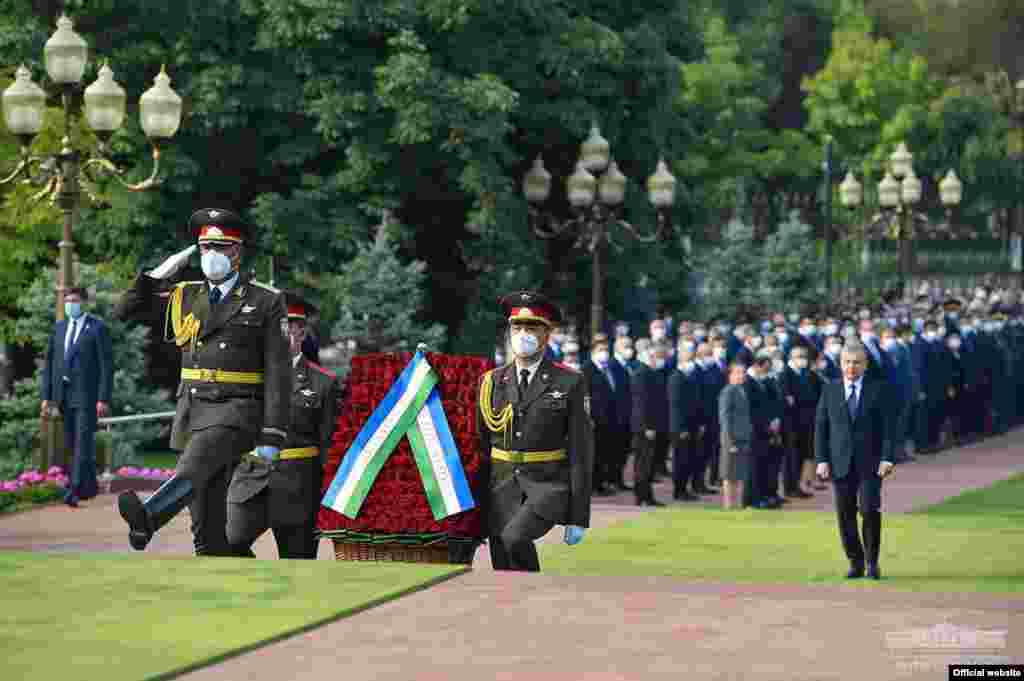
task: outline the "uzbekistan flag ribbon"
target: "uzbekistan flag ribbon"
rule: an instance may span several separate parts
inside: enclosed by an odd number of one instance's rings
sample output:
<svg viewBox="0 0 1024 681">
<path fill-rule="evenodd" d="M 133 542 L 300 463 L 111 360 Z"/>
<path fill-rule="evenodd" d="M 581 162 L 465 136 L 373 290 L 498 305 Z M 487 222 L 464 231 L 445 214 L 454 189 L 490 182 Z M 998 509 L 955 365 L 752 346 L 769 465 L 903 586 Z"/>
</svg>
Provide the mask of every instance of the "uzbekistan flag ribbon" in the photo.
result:
<svg viewBox="0 0 1024 681">
<path fill-rule="evenodd" d="M 346 453 L 338 470 L 321 503 L 351 519 L 355 519 L 380 470 L 403 436 L 408 436 L 434 518 L 438 520 L 473 508 L 475 504 L 445 415 L 437 388 L 438 378 L 422 353 L 418 351 L 369 418 Z"/>
</svg>

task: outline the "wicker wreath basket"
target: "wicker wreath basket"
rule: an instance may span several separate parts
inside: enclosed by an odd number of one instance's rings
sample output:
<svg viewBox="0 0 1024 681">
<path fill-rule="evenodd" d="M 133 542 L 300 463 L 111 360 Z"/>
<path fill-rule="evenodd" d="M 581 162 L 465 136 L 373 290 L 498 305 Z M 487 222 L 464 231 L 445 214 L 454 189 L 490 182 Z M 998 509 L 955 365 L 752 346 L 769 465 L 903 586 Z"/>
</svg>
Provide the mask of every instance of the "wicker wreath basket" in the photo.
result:
<svg viewBox="0 0 1024 681">
<path fill-rule="evenodd" d="M 395 542 L 381 543 L 365 543 L 333 538 L 336 561 L 366 561 L 457 564 L 471 565 L 479 541 L 454 540 L 426 545 L 412 545 Z"/>
</svg>

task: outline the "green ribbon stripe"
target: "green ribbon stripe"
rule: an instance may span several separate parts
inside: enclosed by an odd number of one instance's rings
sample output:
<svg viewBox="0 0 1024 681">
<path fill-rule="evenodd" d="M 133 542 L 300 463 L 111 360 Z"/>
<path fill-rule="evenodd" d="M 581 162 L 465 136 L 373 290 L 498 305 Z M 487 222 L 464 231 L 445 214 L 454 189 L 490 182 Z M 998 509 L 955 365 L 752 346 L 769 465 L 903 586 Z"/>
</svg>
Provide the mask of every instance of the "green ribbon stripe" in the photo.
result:
<svg viewBox="0 0 1024 681">
<path fill-rule="evenodd" d="M 351 519 L 355 519 L 379 472 L 390 455 L 401 439 L 415 422 L 416 417 L 425 404 L 431 392 L 439 381 L 437 374 L 430 368 L 426 373 L 415 397 L 400 418 L 381 446 L 368 464 L 362 476 L 356 485 L 352 495 L 346 505 L 344 515 Z"/>
<path fill-rule="evenodd" d="M 420 473 L 425 492 L 435 520 L 440 520 L 448 515 L 442 493 L 436 479 L 430 459 L 430 455 L 417 422 L 408 432 L 408 436 L 415 461 Z"/>
</svg>

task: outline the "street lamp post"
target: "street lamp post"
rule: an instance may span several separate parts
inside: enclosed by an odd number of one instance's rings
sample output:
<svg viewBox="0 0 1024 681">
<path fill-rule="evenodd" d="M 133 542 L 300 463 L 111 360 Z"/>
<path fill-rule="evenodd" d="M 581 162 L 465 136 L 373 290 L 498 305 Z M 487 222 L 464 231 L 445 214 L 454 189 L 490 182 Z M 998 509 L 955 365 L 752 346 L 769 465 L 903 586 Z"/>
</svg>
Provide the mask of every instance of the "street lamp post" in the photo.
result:
<svg viewBox="0 0 1024 681">
<path fill-rule="evenodd" d="M 868 227 L 866 236 L 870 236 L 871 229 L 880 224 L 892 225 L 895 219 L 894 231 L 898 240 L 898 271 L 901 286 L 905 286 L 906 281 L 916 270 L 913 243 L 915 218 L 925 221 L 923 217 L 914 213 L 914 208 L 922 199 L 922 184 L 913 170 L 913 156 L 902 141 L 890 157 L 885 175 L 878 185 L 878 201 L 883 211 L 882 215 L 875 218 Z M 962 199 L 962 185 L 952 168 L 939 185 L 941 202 L 950 216 L 953 207 L 959 204 Z M 848 172 L 840 188 L 841 203 L 850 209 L 859 206 L 863 200 L 863 188 L 852 172 Z"/>
<path fill-rule="evenodd" d="M 32 80 L 30 71 L 23 65 L 18 68 L 15 81 L 2 95 L 3 114 L 7 129 L 19 139 L 21 147 L 19 163 L 9 176 L 0 179 L 0 186 L 19 179 L 43 187 L 32 198 L 37 201 L 48 197 L 63 213 L 62 239 L 59 244 L 59 281 L 57 289 L 56 314 L 58 320 L 63 319 L 63 302 L 65 291 L 74 285 L 73 256 L 73 231 L 82 188 L 93 200 L 97 196 L 94 187 L 100 174 L 110 176 L 129 191 L 144 191 L 160 185 L 160 144 L 175 135 L 180 125 L 183 100 L 170 88 L 170 80 L 163 67 L 155 79 L 154 85 L 140 97 L 140 123 L 152 147 L 153 166 L 149 178 L 133 185 L 122 178 L 125 171 L 108 158 L 108 141 L 122 125 L 125 117 L 126 92 L 114 79 L 114 73 L 105 62 L 99 70 L 98 79 L 83 92 L 85 119 L 99 141 L 95 152 L 83 153 L 72 140 L 72 97 L 80 86 L 88 59 L 88 45 L 74 30 L 70 19 L 61 15 L 56 31 L 43 47 L 47 74 L 54 85 L 59 88 L 63 107 L 63 135 L 60 151 L 47 157 L 33 156 L 30 149 L 32 141 L 43 127 L 46 93 Z"/>
<path fill-rule="evenodd" d="M 643 243 L 650 243 L 667 236 L 670 225 L 670 211 L 674 203 L 677 182 L 663 159 L 658 161 L 656 170 L 647 180 L 648 199 L 657 212 L 657 226 L 653 233 L 645 234 L 624 219 L 622 214 L 628 180 L 611 157 L 609 144 L 595 123 L 591 129 L 589 137 L 582 143 L 575 170 L 566 180 L 567 197 L 573 214 L 569 219 L 560 220 L 542 206 L 551 194 L 552 177 L 544 166 L 542 157 L 538 156 L 523 182 L 523 193 L 528 202 L 531 230 L 540 239 L 551 239 L 569 234 L 578 236 L 573 247 L 585 247 L 592 256 L 592 289 L 591 328 L 592 336 L 600 332 L 603 325 L 603 249 L 612 242 L 610 232 L 612 225 L 619 225 L 633 238 Z"/>
<path fill-rule="evenodd" d="M 832 186 L 833 164 L 833 149 L 831 137 L 826 142 L 824 164 L 823 162 L 824 178 L 825 230 L 825 266 L 826 292 L 830 300 L 833 289 L 832 279 L 833 257 L 833 248 L 834 234 L 832 220 Z"/>
</svg>

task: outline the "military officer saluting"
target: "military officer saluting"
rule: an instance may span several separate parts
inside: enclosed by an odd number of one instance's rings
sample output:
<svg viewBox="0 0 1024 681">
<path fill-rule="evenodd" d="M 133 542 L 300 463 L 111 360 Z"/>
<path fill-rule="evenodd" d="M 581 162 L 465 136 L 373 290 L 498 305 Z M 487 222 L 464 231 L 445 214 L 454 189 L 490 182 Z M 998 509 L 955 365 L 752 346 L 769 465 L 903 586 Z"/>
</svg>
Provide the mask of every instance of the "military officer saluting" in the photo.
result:
<svg viewBox="0 0 1024 681">
<path fill-rule="evenodd" d="M 272 529 L 281 558 L 316 559 L 318 546 L 315 536 L 316 517 L 320 504 L 323 465 L 334 433 L 341 390 L 335 374 L 306 359 L 301 350 L 307 333 L 307 320 L 318 312 L 296 292 L 285 291 L 291 356 L 288 367 L 292 374 L 291 419 L 288 439 L 276 460 L 268 460 L 252 452 L 246 455 L 234 472 L 228 492 L 228 541 L 240 555 L 248 554 L 254 541 L 268 529 Z"/>
<path fill-rule="evenodd" d="M 593 461 L 592 424 L 588 415 L 587 392 L 581 373 L 544 357 L 550 329 L 562 321 L 557 307 L 538 293 L 520 292 L 505 296 L 500 302 L 509 323 L 514 362 L 486 373 L 480 383 L 478 405 L 478 430 L 489 474 L 489 488 L 481 504 L 488 535 L 493 568 L 500 570 L 540 571 L 535 542 L 557 524 L 566 526 L 564 539 L 567 544 L 579 543 L 589 525 Z"/>
<path fill-rule="evenodd" d="M 238 271 L 243 247 L 251 229 L 233 212 L 220 209 L 201 209 L 191 216 L 189 226 L 198 244 L 205 280 L 170 283 L 174 275 L 184 266 L 196 245 L 174 254 L 152 272 L 140 274 L 117 306 L 119 317 L 149 317 L 154 311 L 165 316 L 165 338 L 181 348 L 183 363 L 170 445 L 181 452 L 174 475 L 143 503 L 133 491 L 120 494 L 119 511 L 130 527 L 129 539 L 133 548 L 143 550 L 154 534 L 188 504 L 196 555 L 235 556 L 226 536 L 226 496 L 231 475 L 243 453 L 254 449 L 269 460 L 275 458 L 286 439 L 290 413 L 291 378 L 284 297 L 278 290 L 247 278 Z"/>
</svg>

